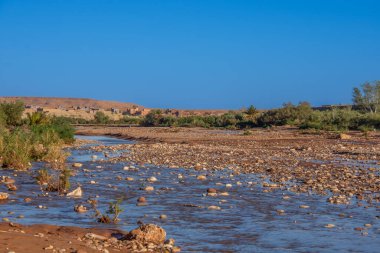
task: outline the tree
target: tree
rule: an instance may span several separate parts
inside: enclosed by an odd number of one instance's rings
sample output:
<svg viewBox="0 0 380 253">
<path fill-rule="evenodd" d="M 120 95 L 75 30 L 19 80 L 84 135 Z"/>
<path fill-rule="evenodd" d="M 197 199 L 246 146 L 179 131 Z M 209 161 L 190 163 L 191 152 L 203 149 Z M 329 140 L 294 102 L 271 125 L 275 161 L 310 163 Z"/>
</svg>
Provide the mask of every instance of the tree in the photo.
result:
<svg viewBox="0 0 380 253">
<path fill-rule="evenodd" d="M 10 126 L 16 126 L 21 124 L 22 120 L 22 115 L 24 111 L 24 106 L 23 102 L 19 101 L 18 101 L 14 103 L 6 103 L 0 104 L 0 108 L 5 116 L 5 120 L 7 125 Z"/>
<path fill-rule="evenodd" d="M 104 112 L 99 111 L 97 112 L 96 113 L 94 117 L 96 123 L 101 124 L 107 124 L 109 121 L 109 117 L 107 115 L 106 116 Z"/>
<path fill-rule="evenodd" d="M 359 109 L 372 113 L 376 113 L 379 111 L 380 107 L 380 81 L 376 81 L 371 83 L 367 82 L 361 85 L 360 88 L 355 87 L 353 90 L 353 101 L 354 105 L 358 107 Z"/>
<path fill-rule="evenodd" d="M 256 114 L 257 113 L 257 109 L 252 105 L 250 106 L 249 107 L 246 112 L 246 114 L 250 115 L 251 116 Z"/>
</svg>

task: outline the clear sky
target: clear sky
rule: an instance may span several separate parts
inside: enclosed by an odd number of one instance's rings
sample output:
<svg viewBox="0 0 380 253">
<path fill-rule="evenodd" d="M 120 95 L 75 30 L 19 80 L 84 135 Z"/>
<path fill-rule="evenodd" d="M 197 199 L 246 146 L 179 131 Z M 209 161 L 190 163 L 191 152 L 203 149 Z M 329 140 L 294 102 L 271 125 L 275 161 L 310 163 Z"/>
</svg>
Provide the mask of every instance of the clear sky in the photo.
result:
<svg viewBox="0 0 380 253">
<path fill-rule="evenodd" d="M 380 0 L 372 0 L 181 0 L 137 0 L 133 1 L 123 0 L 0 0 L 0 96 L 42 96 L 81 97 L 131 102 L 149 107 L 172 108 L 217 108 L 236 109 L 253 104 L 259 108 L 277 107 L 288 101 L 295 103 L 306 100 L 315 105 L 351 102 L 352 88 L 364 82 L 380 79 Z"/>
</svg>

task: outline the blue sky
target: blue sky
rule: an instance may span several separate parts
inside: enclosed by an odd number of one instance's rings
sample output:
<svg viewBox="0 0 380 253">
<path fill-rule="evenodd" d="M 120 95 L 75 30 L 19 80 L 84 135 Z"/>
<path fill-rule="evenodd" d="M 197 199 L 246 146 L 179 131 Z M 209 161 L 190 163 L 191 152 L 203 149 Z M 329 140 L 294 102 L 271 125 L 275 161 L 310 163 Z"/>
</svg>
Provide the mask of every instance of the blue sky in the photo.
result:
<svg viewBox="0 0 380 253">
<path fill-rule="evenodd" d="M 380 1 L 372 0 L 218 0 L 149 1 L 85 0 L 32 0 L 0 0 L 0 96 L 40 96 L 81 97 L 131 102 L 149 107 L 172 108 L 215 108 L 236 109 L 253 104 L 259 108 L 278 107 L 288 101 L 295 103 L 306 100 L 315 105 L 351 102 L 352 88 L 364 82 L 380 79 Z"/>
</svg>

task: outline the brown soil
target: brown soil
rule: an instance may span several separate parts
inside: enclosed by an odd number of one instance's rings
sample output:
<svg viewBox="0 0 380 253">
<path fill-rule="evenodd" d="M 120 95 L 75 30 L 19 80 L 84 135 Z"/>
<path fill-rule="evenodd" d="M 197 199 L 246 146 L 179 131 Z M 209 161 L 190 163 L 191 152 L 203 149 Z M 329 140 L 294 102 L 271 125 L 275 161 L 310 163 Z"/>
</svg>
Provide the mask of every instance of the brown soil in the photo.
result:
<svg viewBox="0 0 380 253">
<path fill-rule="evenodd" d="M 4 223 L 0 223 L 0 252 L 13 252 L 19 253 L 26 252 L 24 253 L 52 252 L 64 249 L 68 252 L 99 252 L 99 250 L 91 248 L 87 243 L 89 241 L 81 239 L 88 233 L 92 233 L 104 236 L 111 239 L 111 233 L 118 233 L 121 231 L 98 229 L 90 229 L 74 227 L 64 227 L 48 225 L 41 225 L 25 226 L 17 224 L 2 222 Z M 111 252 L 120 252 L 119 250 L 107 249 Z M 50 245 L 54 247 L 48 251 Z"/>
<path fill-rule="evenodd" d="M 0 252 L 32 253 L 45 252 L 68 253 L 115 252 L 179 252 L 181 248 L 174 246 L 173 238 L 165 242 L 166 233 L 163 229 L 155 225 L 151 224 L 142 225 L 128 233 L 122 231 L 109 229 L 71 227 L 67 226 L 39 225 L 24 226 L 19 224 L 2 222 L 0 225 Z"/>
</svg>

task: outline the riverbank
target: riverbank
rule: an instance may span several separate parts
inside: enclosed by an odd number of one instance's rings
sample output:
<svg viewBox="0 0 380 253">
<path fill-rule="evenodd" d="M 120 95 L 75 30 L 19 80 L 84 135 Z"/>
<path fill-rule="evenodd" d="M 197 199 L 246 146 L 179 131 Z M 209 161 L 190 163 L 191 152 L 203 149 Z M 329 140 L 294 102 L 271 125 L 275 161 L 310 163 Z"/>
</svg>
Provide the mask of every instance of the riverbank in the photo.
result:
<svg viewBox="0 0 380 253">
<path fill-rule="evenodd" d="M 110 253 L 123 252 L 169 252 L 174 249 L 172 252 L 179 252 L 179 248 L 174 248 L 174 240 L 172 239 L 165 242 L 166 232 L 160 227 L 150 224 L 141 226 L 127 233 L 119 230 L 111 229 L 89 228 L 84 228 L 68 226 L 56 226 L 43 224 L 27 226 L 10 222 L 2 222 L 0 225 L 0 248 L 2 252 L 31 253 L 45 252 L 68 253 L 91 253 L 106 252 Z"/>
</svg>

